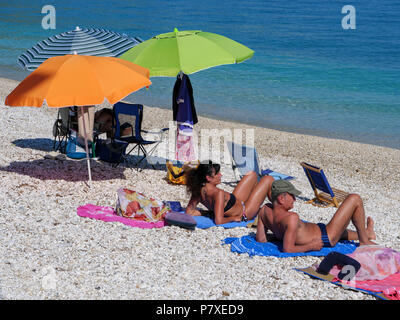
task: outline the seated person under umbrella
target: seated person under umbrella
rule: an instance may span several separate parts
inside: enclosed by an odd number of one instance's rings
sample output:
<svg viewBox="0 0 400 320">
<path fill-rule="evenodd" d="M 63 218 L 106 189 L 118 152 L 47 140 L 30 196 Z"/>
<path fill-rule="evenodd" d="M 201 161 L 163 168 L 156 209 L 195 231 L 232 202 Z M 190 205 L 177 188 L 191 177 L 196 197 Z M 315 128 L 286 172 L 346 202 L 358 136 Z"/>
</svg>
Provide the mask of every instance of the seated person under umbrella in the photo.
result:
<svg viewBox="0 0 400 320">
<path fill-rule="evenodd" d="M 89 143 L 93 140 L 93 129 L 96 135 L 106 133 L 107 138 L 113 138 L 113 110 L 109 108 L 103 108 L 95 112 L 94 111 L 94 107 L 88 107 L 86 112 L 83 113 L 81 112 L 78 113 L 78 131 L 80 139 L 84 140 L 84 124 L 87 131 L 87 136 Z M 123 124 L 121 127 L 122 130 L 121 135 L 123 136 L 132 135 L 132 126 L 128 124 Z"/>
</svg>

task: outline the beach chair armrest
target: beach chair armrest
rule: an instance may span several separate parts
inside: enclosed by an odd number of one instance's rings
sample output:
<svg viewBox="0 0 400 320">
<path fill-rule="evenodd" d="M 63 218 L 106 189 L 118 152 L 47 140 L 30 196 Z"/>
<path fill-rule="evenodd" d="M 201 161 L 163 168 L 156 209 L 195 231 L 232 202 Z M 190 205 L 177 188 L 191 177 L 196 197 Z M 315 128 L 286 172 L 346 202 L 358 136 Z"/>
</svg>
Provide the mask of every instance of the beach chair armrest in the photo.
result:
<svg viewBox="0 0 400 320">
<path fill-rule="evenodd" d="M 156 135 L 159 137 L 159 140 L 162 140 L 164 133 L 170 129 L 168 128 L 164 128 L 158 131 L 153 131 L 143 130 L 143 129 L 140 131 L 147 134 Z"/>
</svg>

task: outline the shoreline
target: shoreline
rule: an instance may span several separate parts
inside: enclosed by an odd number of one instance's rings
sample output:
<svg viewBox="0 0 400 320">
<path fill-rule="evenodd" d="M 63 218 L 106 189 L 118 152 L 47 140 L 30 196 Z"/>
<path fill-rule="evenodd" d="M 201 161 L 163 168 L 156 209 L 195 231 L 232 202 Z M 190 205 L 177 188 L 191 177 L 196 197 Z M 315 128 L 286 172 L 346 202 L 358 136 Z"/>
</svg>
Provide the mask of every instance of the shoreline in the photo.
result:
<svg viewBox="0 0 400 320">
<path fill-rule="evenodd" d="M 261 129 L 265 129 L 277 131 L 286 133 L 303 135 L 306 136 L 313 136 L 321 138 L 336 140 L 341 140 L 346 141 L 368 145 L 382 147 L 391 149 L 400 150 L 400 144 L 398 148 L 392 145 L 384 144 L 379 144 L 365 141 L 355 136 L 353 140 L 350 136 L 334 137 L 329 134 L 322 131 L 318 131 L 311 129 L 307 129 L 299 130 L 294 127 L 286 127 L 282 128 L 277 125 L 273 127 L 269 126 L 263 126 L 256 123 L 244 122 L 234 118 L 225 119 L 221 117 L 210 114 L 200 114 L 204 118 L 213 119 L 225 122 L 229 122 L 236 123 L 252 127 L 256 127 Z M 169 110 L 171 107 L 155 106 L 150 107 Z"/>
<path fill-rule="evenodd" d="M 275 258 L 232 253 L 228 245 L 221 245 L 221 240 L 255 233 L 255 229 L 243 228 L 226 229 L 219 227 L 190 231 L 173 226 L 156 229 L 142 229 L 129 227 L 117 222 L 105 222 L 77 216 L 77 208 L 88 203 L 101 206 L 115 206 L 116 192 L 122 186 L 160 200 L 179 201 L 185 207 L 189 199 L 184 186 L 167 184 L 165 165 L 154 170 L 148 165 L 141 172 L 124 163 L 115 168 L 100 161 L 91 161 L 93 183 L 88 187 L 86 161 L 44 159 L 52 147 L 52 129 L 58 109 L 46 108 L 16 108 L 4 107 L 5 96 L 16 86 L 17 81 L 0 79 L 0 115 L 3 125 L 0 135 L 0 224 L 3 231 L 0 243 L 4 258 L 0 266 L 0 290 L 2 299 L 70 299 L 203 300 L 331 300 L 375 300 L 371 295 L 344 289 L 326 282 L 315 280 L 293 269 L 311 266 L 321 258 L 315 257 Z M 198 115 L 199 121 L 194 130 L 200 135 L 202 129 L 224 128 L 228 131 L 254 129 L 254 143 L 260 159 L 260 167 L 295 176 L 293 183 L 302 193 L 295 203 L 294 210 L 306 221 L 328 223 L 336 208 L 320 208 L 307 204 L 305 200 L 313 197 L 313 192 L 299 163 L 303 161 L 322 167 L 331 186 L 348 192 L 361 194 L 366 214 L 374 219 L 377 243 L 400 251 L 400 237 L 397 232 L 400 206 L 400 150 L 348 141 L 297 134 L 208 118 Z M 145 130 L 167 127 L 172 118 L 172 110 L 145 106 L 143 124 Z M 222 163 L 222 189 L 231 192 L 236 179 L 230 165 Z M 48 286 L 47 276 L 53 274 L 55 280 L 54 287 Z"/>
<path fill-rule="evenodd" d="M 202 114 L 198 112 L 198 117 L 200 114 L 203 118 L 214 119 L 221 121 L 237 123 L 249 126 L 289 133 L 304 135 L 308 136 L 312 136 L 329 139 L 341 140 L 358 143 L 375 146 L 383 147 L 398 150 L 400 150 L 400 145 L 399 148 L 386 144 L 375 144 L 371 142 L 367 142 L 357 137 L 353 139 L 347 136 L 339 137 L 333 137 L 328 133 L 320 131 L 316 131 L 312 129 L 308 129 L 298 130 L 295 128 L 285 127 L 287 128 L 281 128 L 277 125 L 273 127 L 268 127 L 257 124 L 246 122 L 242 122 L 238 119 L 223 119 L 222 117 L 209 114 Z M 24 78 L 21 72 L 21 80 L 10 78 L 0 74 L 0 81 L 11 81 L 20 82 Z M 170 107 L 158 106 L 151 106 L 151 108 L 157 108 L 161 109 L 170 110 Z M 132 102 L 130 98 L 126 100 Z"/>
</svg>

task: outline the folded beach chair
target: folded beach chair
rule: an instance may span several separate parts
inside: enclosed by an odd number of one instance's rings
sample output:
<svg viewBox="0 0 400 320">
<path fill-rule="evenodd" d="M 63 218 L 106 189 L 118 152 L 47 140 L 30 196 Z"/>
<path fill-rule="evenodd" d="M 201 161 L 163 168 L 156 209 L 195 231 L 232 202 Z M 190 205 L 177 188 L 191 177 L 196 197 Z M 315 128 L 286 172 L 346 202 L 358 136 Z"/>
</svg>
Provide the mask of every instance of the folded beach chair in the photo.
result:
<svg viewBox="0 0 400 320">
<path fill-rule="evenodd" d="M 317 206 L 324 207 L 328 207 L 332 206 L 339 207 L 339 205 L 348 195 L 348 193 L 338 189 L 332 188 L 329 183 L 322 169 L 312 165 L 303 162 L 299 164 L 301 164 L 315 194 L 315 198 L 307 202 Z M 318 192 L 319 189 L 322 192 Z"/>
<path fill-rule="evenodd" d="M 53 149 L 56 151 L 61 150 L 59 151 L 66 154 L 66 148 L 67 142 L 69 138 L 70 133 L 70 129 L 77 127 L 77 122 L 72 122 L 71 110 L 68 106 L 63 108 L 59 108 L 57 118 L 53 126 L 53 137 L 54 135 Z"/>
<path fill-rule="evenodd" d="M 234 143 L 235 142 L 227 141 L 227 146 L 231 156 L 232 162 L 232 168 L 235 174 L 236 179 L 239 181 L 244 175 L 250 171 L 255 171 L 258 175 L 259 179 L 260 178 L 265 175 L 273 176 L 275 180 L 280 179 L 289 180 L 295 177 L 279 173 L 269 169 L 261 170 L 259 164 L 259 159 L 258 154 L 255 148 L 247 146 Z"/>
</svg>

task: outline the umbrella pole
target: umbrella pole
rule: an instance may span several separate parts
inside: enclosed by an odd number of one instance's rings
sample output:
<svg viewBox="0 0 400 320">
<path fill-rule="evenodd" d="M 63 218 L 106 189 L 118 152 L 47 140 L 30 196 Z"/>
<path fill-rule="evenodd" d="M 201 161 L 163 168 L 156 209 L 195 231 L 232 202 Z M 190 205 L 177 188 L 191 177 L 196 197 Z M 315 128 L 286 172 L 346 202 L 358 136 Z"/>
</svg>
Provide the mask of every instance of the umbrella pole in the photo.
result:
<svg viewBox="0 0 400 320">
<path fill-rule="evenodd" d="M 88 169 L 89 182 L 92 182 L 91 173 L 90 161 L 88 147 L 88 143 L 86 126 L 85 121 L 85 114 L 88 107 L 86 106 L 82 106 L 81 108 L 83 124 L 84 135 L 85 145 L 86 156 Z M 89 117 L 89 111 L 88 113 L 88 119 Z"/>
</svg>

